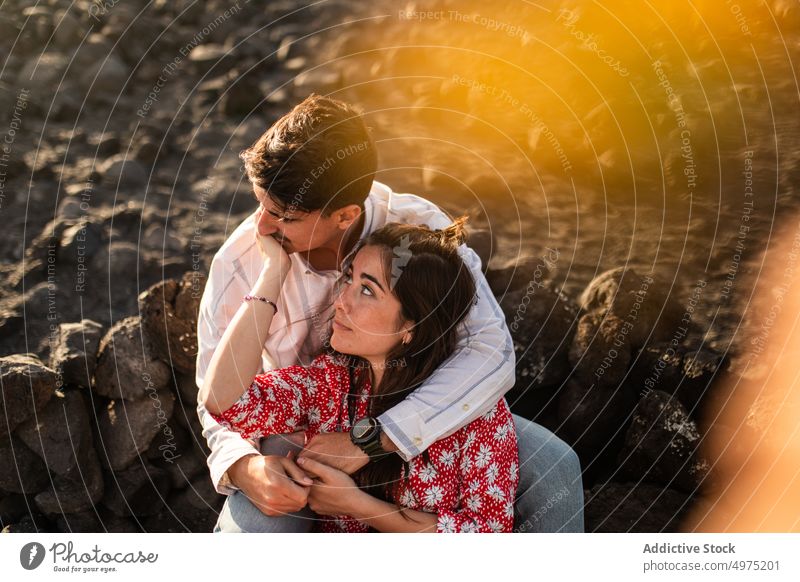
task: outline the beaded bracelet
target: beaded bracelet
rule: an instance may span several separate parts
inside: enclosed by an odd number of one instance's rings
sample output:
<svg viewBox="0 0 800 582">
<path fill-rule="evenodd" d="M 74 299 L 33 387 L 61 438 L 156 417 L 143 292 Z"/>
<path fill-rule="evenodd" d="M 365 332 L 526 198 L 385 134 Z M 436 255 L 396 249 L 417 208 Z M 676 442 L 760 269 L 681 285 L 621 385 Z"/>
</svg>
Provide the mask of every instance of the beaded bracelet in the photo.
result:
<svg viewBox="0 0 800 582">
<path fill-rule="evenodd" d="M 264 297 L 260 296 L 249 295 L 245 295 L 242 301 L 258 300 L 266 303 L 273 307 L 276 314 L 278 310 L 276 304 L 272 301 Z"/>
</svg>

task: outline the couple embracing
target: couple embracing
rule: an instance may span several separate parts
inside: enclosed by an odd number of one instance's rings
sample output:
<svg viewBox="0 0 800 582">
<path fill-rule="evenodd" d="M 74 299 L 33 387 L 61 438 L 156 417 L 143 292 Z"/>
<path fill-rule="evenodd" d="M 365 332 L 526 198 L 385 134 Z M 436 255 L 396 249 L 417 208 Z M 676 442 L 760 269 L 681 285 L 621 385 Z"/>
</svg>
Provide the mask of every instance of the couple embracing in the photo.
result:
<svg viewBox="0 0 800 582">
<path fill-rule="evenodd" d="M 503 396 L 515 383 L 515 355 L 505 319 L 482 273 L 480 259 L 466 244 L 465 217 L 452 221 L 434 204 L 418 196 L 396 193 L 374 180 L 377 164 L 376 147 L 363 120 L 353 108 L 338 100 L 312 95 L 275 123 L 242 156 L 258 207 L 229 237 L 214 258 L 199 311 L 198 411 L 211 452 L 208 463 L 217 492 L 227 495 L 215 532 L 440 532 L 583 531 L 583 499 L 579 463 L 574 452 L 547 429 L 512 414 Z"/>
</svg>

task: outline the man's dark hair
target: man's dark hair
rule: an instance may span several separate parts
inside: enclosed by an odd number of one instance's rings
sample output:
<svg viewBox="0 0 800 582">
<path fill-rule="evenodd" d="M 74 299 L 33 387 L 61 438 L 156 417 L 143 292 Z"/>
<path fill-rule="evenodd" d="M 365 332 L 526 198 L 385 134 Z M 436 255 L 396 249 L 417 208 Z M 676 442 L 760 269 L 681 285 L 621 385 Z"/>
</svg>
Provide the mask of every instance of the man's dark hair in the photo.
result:
<svg viewBox="0 0 800 582">
<path fill-rule="evenodd" d="M 357 204 L 363 209 L 377 169 L 377 155 L 374 142 L 360 114 L 351 106 L 341 101 L 312 94 L 276 122 L 250 147 L 240 154 L 250 181 L 267 191 L 271 199 L 283 209 L 307 212 L 321 209 L 326 217 L 334 210 L 350 204 Z"/>
</svg>

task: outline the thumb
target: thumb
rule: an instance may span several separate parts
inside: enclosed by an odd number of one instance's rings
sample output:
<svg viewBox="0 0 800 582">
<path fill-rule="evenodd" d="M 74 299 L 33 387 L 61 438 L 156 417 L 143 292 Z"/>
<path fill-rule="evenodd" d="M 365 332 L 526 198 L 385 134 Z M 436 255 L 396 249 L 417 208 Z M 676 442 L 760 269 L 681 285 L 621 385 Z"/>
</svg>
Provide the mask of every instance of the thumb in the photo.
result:
<svg viewBox="0 0 800 582">
<path fill-rule="evenodd" d="M 330 475 L 330 472 L 332 468 L 325 464 L 312 459 L 308 457 L 302 457 L 297 460 L 297 464 L 301 466 L 307 473 L 323 480 Z"/>
<path fill-rule="evenodd" d="M 297 466 L 290 456 L 287 455 L 287 458 L 283 459 L 281 463 L 283 466 L 288 476 L 297 483 L 301 485 L 313 485 L 313 480 L 304 471 Z M 293 454 L 291 451 L 289 455 Z"/>
</svg>

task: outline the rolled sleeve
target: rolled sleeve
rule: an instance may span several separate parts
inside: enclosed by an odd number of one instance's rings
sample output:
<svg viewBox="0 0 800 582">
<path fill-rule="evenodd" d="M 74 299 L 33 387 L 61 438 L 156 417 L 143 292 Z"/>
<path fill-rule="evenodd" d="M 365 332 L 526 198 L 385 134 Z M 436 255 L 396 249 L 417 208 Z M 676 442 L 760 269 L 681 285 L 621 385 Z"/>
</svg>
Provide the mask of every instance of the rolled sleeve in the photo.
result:
<svg viewBox="0 0 800 582">
<path fill-rule="evenodd" d="M 223 495 L 232 495 L 237 490 L 224 484 L 223 478 L 229 468 L 241 458 L 254 454 L 260 454 L 254 443 L 244 438 L 239 434 L 220 425 L 202 405 L 198 404 L 197 412 L 202 426 L 202 433 L 208 444 L 210 451 L 207 461 L 212 482 L 217 492 Z"/>
<path fill-rule="evenodd" d="M 249 291 L 248 283 L 238 275 L 229 263 L 218 254 L 212 262 L 208 280 L 201 301 L 198 317 L 198 350 L 195 379 L 198 388 L 202 385 L 209 364 L 216 348 L 224 332 L 238 309 L 241 297 Z M 207 461 L 212 482 L 218 493 L 225 495 L 233 494 L 236 490 L 224 484 L 224 477 L 230 467 L 243 457 L 259 453 L 255 443 L 228 429 L 219 424 L 198 400 L 197 412 L 202 428 L 202 433 L 207 442 L 210 452 Z"/>
</svg>

